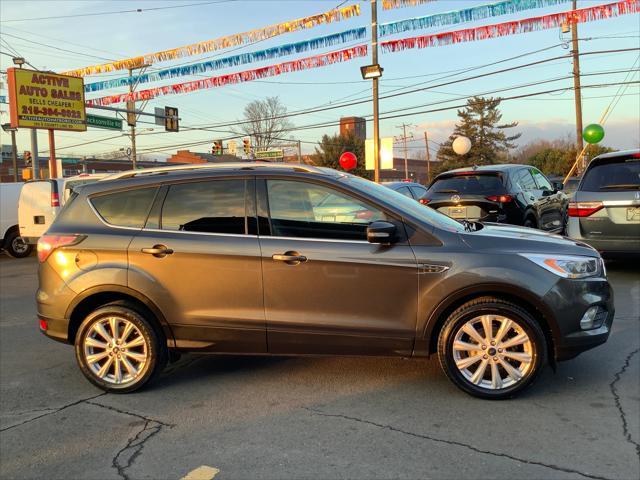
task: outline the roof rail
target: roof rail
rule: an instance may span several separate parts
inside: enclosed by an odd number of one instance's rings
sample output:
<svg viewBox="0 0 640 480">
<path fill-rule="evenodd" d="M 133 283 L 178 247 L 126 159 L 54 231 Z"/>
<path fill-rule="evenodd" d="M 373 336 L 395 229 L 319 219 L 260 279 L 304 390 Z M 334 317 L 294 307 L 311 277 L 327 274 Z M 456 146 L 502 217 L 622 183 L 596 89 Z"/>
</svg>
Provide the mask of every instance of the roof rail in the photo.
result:
<svg viewBox="0 0 640 480">
<path fill-rule="evenodd" d="M 288 169 L 310 173 L 323 173 L 319 168 L 307 165 L 297 164 L 292 164 L 281 162 L 230 162 L 226 163 L 187 164 L 163 167 L 159 167 L 124 171 L 112 174 L 101 179 L 99 181 L 113 180 L 117 179 L 130 178 L 147 175 L 159 174 L 195 170 L 224 169 L 234 169 L 232 168 L 251 170 L 257 168 L 279 168 Z"/>
</svg>

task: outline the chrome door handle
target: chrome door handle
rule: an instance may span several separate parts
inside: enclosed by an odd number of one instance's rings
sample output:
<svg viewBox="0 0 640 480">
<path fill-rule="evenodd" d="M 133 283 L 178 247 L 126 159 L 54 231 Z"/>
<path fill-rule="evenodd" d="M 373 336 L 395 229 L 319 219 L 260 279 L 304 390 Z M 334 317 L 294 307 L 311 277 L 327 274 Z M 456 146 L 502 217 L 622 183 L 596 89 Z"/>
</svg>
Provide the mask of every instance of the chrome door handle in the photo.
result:
<svg viewBox="0 0 640 480">
<path fill-rule="evenodd" d="M 296 265 L 303 262 L 307 262 L 307 257 L 300 255 L 296 252 L 286 252 L 283 254 L 275 254 L 271 256 L 274 261 L 282 261 L 288 264 L 292 265 Z"/>
<path fill-rule="evenodd" d="M 169 248 L 164 245 L 155 245 L 150 248 L 141 248 L 141 252 L 146 254 L 150 254 L 156 257 L 161 258 L 167 255 L 173 254 L 174 250 Z"/>
</svg>

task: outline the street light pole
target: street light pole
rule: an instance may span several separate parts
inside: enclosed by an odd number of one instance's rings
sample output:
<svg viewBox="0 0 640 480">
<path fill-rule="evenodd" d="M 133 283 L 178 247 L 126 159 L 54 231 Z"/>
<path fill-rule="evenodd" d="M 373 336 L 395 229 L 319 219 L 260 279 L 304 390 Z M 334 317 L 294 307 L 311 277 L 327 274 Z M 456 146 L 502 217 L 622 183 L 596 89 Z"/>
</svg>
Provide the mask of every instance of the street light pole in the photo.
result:
<svg viewBox="0 0 640 480">
<path fill-rule="evenodd" d="M 17 129 L 12 127 L 10 123 L 5 123 L 7 124 L 2 124 L 2 130 L 9 132 L 11 136 L 12 146 L 12 159 L 14 174 L 14 181 L 18 183 L 17 159 L 17 153 L 16 138 L 15 133 Z"/>
<path fill-rule="evenodd" d="M 379 106 L 378 77 L 373 77 L 373 131 L 374 181 L 378 184 L 380 181 L 380 161 L 379 114 Z M 371 24 L 372 38 L 372 65 L 378 65 L 378 42 L 377 19 L 377 0 L 371 0 L 371 8 L 372 20 Z"/>
</svg>

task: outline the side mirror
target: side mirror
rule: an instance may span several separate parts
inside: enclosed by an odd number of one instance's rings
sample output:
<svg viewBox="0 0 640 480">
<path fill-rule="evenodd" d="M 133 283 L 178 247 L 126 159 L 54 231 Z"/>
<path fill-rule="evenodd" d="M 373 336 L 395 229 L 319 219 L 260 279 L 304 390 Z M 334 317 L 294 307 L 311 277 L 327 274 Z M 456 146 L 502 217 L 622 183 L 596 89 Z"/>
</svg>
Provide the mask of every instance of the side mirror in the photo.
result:
<svg viewBox="0 0 640 480">
<path fill-rule="evenodd" d="M 554 181 L 553 183 L 552 181 L 552 186 L 555 191 L 561 191 L 564 189 L 564 185 L 562 182 L 558 181 Z"/>
<path fill-rule="evenodd" d="M 374 221 L 367 228 L 367 239 L 369 243 L 388 245 L 395 241 L 396 233 L 396 226 L 391 223 L 384 221 Z"/>
</svg>

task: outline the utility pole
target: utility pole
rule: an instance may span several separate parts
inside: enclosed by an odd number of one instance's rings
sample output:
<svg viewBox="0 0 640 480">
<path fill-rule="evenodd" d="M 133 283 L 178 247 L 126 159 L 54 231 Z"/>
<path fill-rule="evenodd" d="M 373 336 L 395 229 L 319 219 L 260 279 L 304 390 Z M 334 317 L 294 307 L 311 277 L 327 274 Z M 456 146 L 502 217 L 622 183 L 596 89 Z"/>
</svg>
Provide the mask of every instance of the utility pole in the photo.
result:
<svg viewBox="0 0 640 480">
<path fill-rule="evenodd" d="M 301 146 L 301 142 L 299 139 L 297 142 L 297 149 L 298 159 L 298 163 L 301 164 L 303 163 L 302 160 Z"/>
<path fill-rule="evenodd" d="M 127 116 L 131 131 L 130 135 L 131 135 L 132 168 L 136 169 L 137 158 L 136 147 L 136 133 L 135 129 L 136 117 L 135 113 L 128 112 Z M 127 110 L 135 110 L 135 101 L 127 102 Z M 134 86 L 131 80 L 129 86 L 129 92 L 132 93 L 134 92 Z M 133 68 L 129 68 L 129 77 L 132 78 L 133 76 Z"/>
<path fill-rule="evenodd" d="M 33 179 L 35 180 L 39 179 L 38 151 L 37 138 L 37 130 L 32 128 L 30 132 L 31 138 L 31 143 L 32 165 Z"/>
<path fill-rule="evenodd" d="M 428 136 L 428 132 L 425 130 L 424 134 L 426 150 L 427 170 L 427 184 L 430 184 L 431 180 L 431 169 L 430 154 Z"/>
<path fill-rule="evenodd" d="M 379 184 L 380 181 L 380 149 L 379 126 L 379 106 L 378 77 L 372 78 L 373 84 L 373 137 L 374 163 L 374 181 Z M 377 0 L 371 0 L 371 8 L 372 20 L 371 24 L 372 38 L 372 65 L 378 65 L 378 42 L 377 19 Z"/>
<path fill-rule="evenodd" d="M 10 131 L 11 135 L 12 147 L 12 160 L 14 172 L 14 181 L 18 183 L 18 177 L 17 156 L 16 133 L 16 129 L 11 129 Z"/>
<path fill-rule="evenodd" d="M 401 125 L 397 127 L 403 129 L 403 135 L 401 139 L 403 141 L 404 151 L 404 162 L 405 180 L 409 180 L 408 163 L 408 154 L 407 139 L 410 138 L 414 138 L 411 136 L 412 137 L 407 137 L 406 128 L 411 125 L 408 125 L 404 123 Z"/>
<path fill-rule="evenodd" d="M 573 18 L 571 25 L 572 45 L 573 65 L 574 89 L 575 108 L 576 118 L 576 142 L 577 152 L 581 152 L 583 149 L 583 140 L 582 136 L 583 128 L 582 110 L 581 91 L 580 69 L 578 33 L 578 26 L 577 21 Z M 573 0 L 572 9 L 577 10 L 577 0 Z"/>
</svg>

